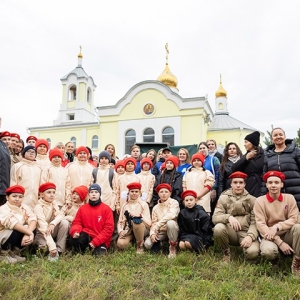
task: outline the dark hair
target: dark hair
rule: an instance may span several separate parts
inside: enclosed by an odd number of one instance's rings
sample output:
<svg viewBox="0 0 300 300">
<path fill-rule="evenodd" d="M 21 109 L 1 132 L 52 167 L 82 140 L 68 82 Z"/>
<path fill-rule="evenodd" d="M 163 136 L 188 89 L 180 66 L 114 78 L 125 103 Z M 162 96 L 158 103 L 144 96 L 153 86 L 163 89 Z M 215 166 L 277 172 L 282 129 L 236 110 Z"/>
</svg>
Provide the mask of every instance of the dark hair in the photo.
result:
<svg viewBox="0 0 300 300">
<path fill-rule="evenodd" d="M 150 149 L 146 152 L 146 156 L 147 158 L 147 154 L 152 151 L 153 153 L 154 151 L 154 157 L 152 161 L 153 167 L 154 167 L 157 161 L 157 154 L 155 150 L 154 149 Z"/>
<path fill-rule="evenodd" d="M 220 167 L 220 172 L 224 172 L 226 163 L 228 162 L 228 156 L 229 158 L 228 150 L 231 145 L 234 145 L 236 147 L 237 151 L 237 155 L 242 156 L 242 153 L 239 147 L 236 143 L 232 142 L 231 142 L 227 144 L 224 149 L 222 161 Z"/>
<path fill-rule="evenodd" d="M 205 145 L 209 150 L 208 144 L 204 141 L 203 141 L 199 143 L 198 148 L 199 150 L 200 145 Z"/>
</svg>

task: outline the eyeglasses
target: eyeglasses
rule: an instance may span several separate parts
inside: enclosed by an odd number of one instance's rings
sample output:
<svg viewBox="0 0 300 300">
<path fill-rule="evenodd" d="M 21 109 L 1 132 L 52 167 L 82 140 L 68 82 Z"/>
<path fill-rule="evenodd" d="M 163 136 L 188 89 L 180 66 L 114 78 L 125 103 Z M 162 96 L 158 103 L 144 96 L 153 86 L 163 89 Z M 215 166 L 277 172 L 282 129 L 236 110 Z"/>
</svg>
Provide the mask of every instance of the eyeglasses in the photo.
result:
<svg viewBox="0 0 300 300">
<path fill-rule="evenodd" d="M 33 154 L 37 153 L 33 150 L 29 150 L 27 151 L 26 152 L 26 153 Z"/>
</svg>

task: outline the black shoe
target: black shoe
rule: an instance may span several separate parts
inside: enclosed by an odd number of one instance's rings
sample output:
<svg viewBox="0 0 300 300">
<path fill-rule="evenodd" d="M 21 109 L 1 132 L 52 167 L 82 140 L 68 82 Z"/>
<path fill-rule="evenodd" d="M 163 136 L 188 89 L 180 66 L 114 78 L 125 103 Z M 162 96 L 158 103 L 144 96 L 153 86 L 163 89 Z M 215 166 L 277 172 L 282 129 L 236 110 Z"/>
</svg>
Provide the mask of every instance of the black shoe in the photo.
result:
<svg viewBox="0 0 300 300">
<path fill-rule="evenodd" d="M 156 253 L 160 252 L 161 248 L 161 243 L 162 242 L 158 241 L 156 242 L 152 245 L 151 250 L 152 253 Z"/>
</svg>

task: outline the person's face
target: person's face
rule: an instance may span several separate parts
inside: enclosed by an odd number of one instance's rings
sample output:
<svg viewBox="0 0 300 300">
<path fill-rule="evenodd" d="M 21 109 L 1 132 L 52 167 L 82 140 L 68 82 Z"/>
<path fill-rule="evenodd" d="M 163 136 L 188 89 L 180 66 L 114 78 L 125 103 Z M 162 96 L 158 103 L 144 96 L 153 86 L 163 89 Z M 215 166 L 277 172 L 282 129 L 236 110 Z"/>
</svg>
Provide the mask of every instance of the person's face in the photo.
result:
<svg viewBox="0 0 300 300">
<path fill-rule="evenodd" d="M 15 153 L 18 154 L 23 150 L 23 144 L 20 142 L 19 141 L 16 145 L 15 149 Z"/>
<path fill-rule="evenodd" d="M 115 165 L 111 162 L 109 164 L 110 168 L 114 170 L 115 169 Z"/>
<path fill-rule="evenodd" d="M 139 197 L 141 193 L 142 192 L 138 189 L 133 189 L 129 191 L 129 198 L 132 200 L 137 200 Z"/>
<path fill-rule="evenodd" d="M 254 149 L 254 145 L 250 142 L 246 140 L 244 140 L 244 146 L 246 150 L 246 151 L 250 151 Z"/>
<path fill-rule="evenodd" d="M 194 159 L 192 163 L 193 167 L 198 168 L 202 167 L 202 163 L 200 159 L 196 158 L 197 159 Z"/>
<path fill-rule="evenodd" d="M 30 139 L 29 141 L 28 139 L 27 145 L 30 145 L 35 146 L 36 141 L 32 139 Z"/>
<path fill-rule="evenodd" d="M 231 186 L 233 191 L 236 195 L 239 195 L 243 193 L 245 186 L 246 185 L 244 179 L 240 178 L 233 178 L 231 182 Z"/>
<path fill-rule="evenodd" d="M 279 178 L 275 176 L 272 176 L 267 179 L 266 186 L 269 191 L 270 194 L 274 194 L 279 195 L 282 187 L 283 187 L 283 183 L 280 178 Z"/>
<path fill-rule="evenodd" d="M 172 155 L 172 152 L 168 150 L 166 150 L 162 153 L 162 157 L 166 159 L 167 158 Z"/>
<path fill-rule="evenodd" d="M 125 172 L 125 168 L 122 166 L 118 166 L 117 170 L 115 171 L 119 174 L 124 174 Z"/>
<path fill-rule="evenodd" d="M 135 159 L 139 158 L 140 154 L 140 149 L 138 148 L 134 148 L 131 152 L 131 156 L 135 158 Z"/>
<path fill-rule="evenodd" d="M 211 140 L 210 139 L 207 143 L 209 151 L 214 151 L 216 147 L 213 141 Z"/>
<path fill-rule="evenodd" d="M 55 147 L 58 149 L 63 153 L 64 153 L 65 147 L 64 145 L 59 145 Z"/>
<path fill-rule="evenodd" d="M 11 193 L 10 195 L 6 196 L 6 198 L 9 204 L 15 206 L 20 207 L 22 203 L 24 196 L 23 194 L 17 193 Z"/>
<path fill-rule="evenodd" d="M 78 193 L 77 192 L 73 192 L 72 197 L 72 202 L 78 204 L 82 203 L 82 202 Z"/>
<path fill-rule="evenodd" d="M 205 157 L 208 155 L 208 148 L 203 144 L 201 144 L 198 149 L 198 152 L 202 153 Z"/>
<path fill-rule="evenodd" d="M 158 153 L 158 157 L 159 159 L 163 157 L 163 155 L 162 151 L 159 151 Z"/>
<path fill-rule="evenodd" d="M 36 156 L 36 152 L 32 149 L 29 149 L 29 150 L 25 152 L 24 158 L 31 161 L 34 161 Z"/>
<path fill-rule="evenodd" d="M 187 157 L 186 153 L 182 150 L 180 150 L 178 154 L 178 156 L 179 160 L 185 162 L 187 158 Z"/>
<path fill-rule="evenodd" d="M 1 140 L 5 143 L 7 147 L 10 147 L 11 142 L 11 138 L 8 136 L 4 136 L 6 137 L 2 137 Z"/>
<path fill-rule="evenodd" d="M 171 193 L 168 189 L 164 188 L 163 188 L 159 190 L 158 194 L 161 202 L 164 202 L 170 198 Z"/>
<path fill-rule="evenodd" d="M 146 157 L 148 157 L 152 162 L 155 157 L 155 155 L 153 151 L 151 151 L 147 153 Z"/>
<path fill-rule="evenodd" d="M 191 196 L 193 195 L 189 195 L 185 197 L 184 202 L 185 207 L 190 208 L 194 207 L 196 203 L 196 201 L 195 197 Z"/>
<path fill-rule="evenodd" d="M 75 148 L 73 143 L 68 143 L 65 148 L 66 152 L 70 154 L 72 154 L 74 152 L 74 148 Z"/>
<path fill-rule="evenodd" d="M 272 142 L 276 145 L 280 145 L 284 144 L 286 136 L 285 138 L 285 136 L 284 132 L 280 129 L 275 129 L 272 133 Z"/>
<path fill-rule="evenodd" d="M 61 165 L 61 161 L 62 161 L 61 157 L 57 155 L 54 155 L 51 160 L 52 163 L 56 166 Z"/>
<path fill-rule="evenodd" d="M 111 156 L 113 157 L 115 150 L 113 146 L 112 145 L 108 145 L 106 149 L 105 150 L 110 153 Z"/>
<path fill-rule="evenodd" d="M 89 193 L 89 199 L 92 201 L 98 201 L 100 198 L 100 193 L 96 190 L 91 190 Z"/>
<path fill-rule="evenodd" d="M 100 162 L 99 160 L 100 165 L 104 165 L 105 166 L 109 164 L 109 159 L 106 157 L 100 157 Z"/>
<path fill-rule="evenodd" d="M 43 155 L 47 154 L 47 147 L 43 144 L 42 144 L 38 146 L 37 149 L 37 153 Z"/>
<path fill-rule="evenodd" d="M 143 163 L 142 167 L 143 171 L 149 171 L 150 169 L 150 164 L 148 162 L 144 162 L 146 163 Z"/>
<path fill-rule="evenodd" d="M 98 162 L 98 157 L 97 156 L 93 156 L 93 161 Z"/>
<path fill-rule="evenodd" d="M 10 147 L 14 149 L 15 149 L 16 146 L 19 141 L 19 139 L 15 137 L 11 137 L 11 141 L 10 139 L 11 144 Z"/>
<path fill-rule="evenodd" d="M 56 190 L 54 189 L 48 189 L 42 193 L 40 193 L 41 197 L 44 201 L 52 203 L 53 202 L 55 198 L 55 194 Z"/>
<path fill-rule="evenodd" d="M 126 170 L 127 172 L 131 172 L 134 171 L 135 167 L 133 163 L 130 161 L 126 164 Z"/>
<path fill-rule="evenodd" d="M 88 154 L 84 151 L 80 151 L 77 156 L 79 162 L 80 161 L 87 161 L 88 157 Z"/>
<path fill-rule="evenodd" d="M 235 145 L 233 144 L 231 144 L 228 148 L 228 156 L 231 157 L 235 156 L 237 153 L 237 149 Z"/>
<path fill-rule="evenodd" d="M 172 161 L 167 161 L 166 164 L 166 169 L 169 170 L 173 170 L 174 169 L 174 165 Z"/>
</svg>

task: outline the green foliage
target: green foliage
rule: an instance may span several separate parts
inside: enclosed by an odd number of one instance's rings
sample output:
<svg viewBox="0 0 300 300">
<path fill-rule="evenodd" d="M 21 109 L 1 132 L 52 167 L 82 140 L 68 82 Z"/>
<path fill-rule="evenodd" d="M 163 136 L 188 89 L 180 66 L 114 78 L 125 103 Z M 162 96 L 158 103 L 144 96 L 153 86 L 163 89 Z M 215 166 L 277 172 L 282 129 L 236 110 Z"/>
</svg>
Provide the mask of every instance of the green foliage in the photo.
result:
<svg viewBox="0 0 300 300">
<path fill-rule="evenodd" d="M 296 143 L 296 146 L 299 147 L 300 147 L 300 129 L 298 129 L 297 133 L 297 137 L 294 139 Z"/>
<path fill-rule="evenodd" d="M 272 144 L 271 131 L 268 131 L 268 129 L 266 134 L 265 134 L 263 143 L 267 146 L 271 145 Z"/>
</svg>

